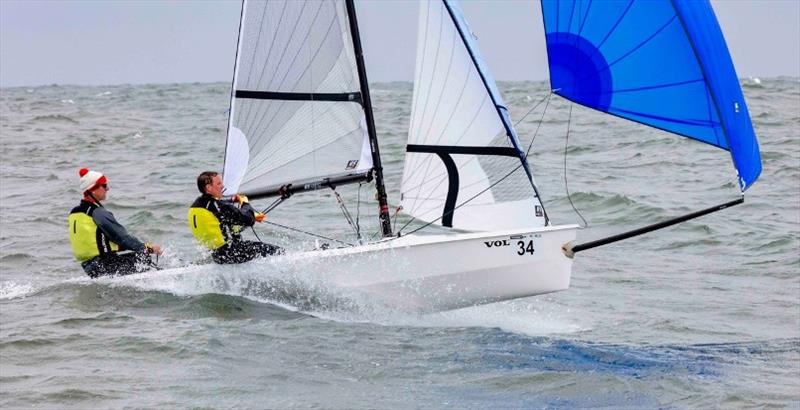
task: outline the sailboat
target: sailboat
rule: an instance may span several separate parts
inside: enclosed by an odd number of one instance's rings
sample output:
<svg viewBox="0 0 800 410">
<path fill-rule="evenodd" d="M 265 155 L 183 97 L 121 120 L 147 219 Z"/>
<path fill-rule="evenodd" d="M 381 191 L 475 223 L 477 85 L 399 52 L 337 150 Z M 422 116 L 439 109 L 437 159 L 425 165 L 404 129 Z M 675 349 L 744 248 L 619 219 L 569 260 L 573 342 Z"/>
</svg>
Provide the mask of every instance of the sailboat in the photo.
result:
<svg viewBox="0 0 800 410">
<path fill-rule="evenodd" d="M 277 197 L 276 203 L 300 193 L 374 181 L 382 239 L 340 248 L 299 252 L 275 257 L 274 262 L 316 258 L 325 260 L 326 272 L 319 272 L 320 279 L 330 285 L 365 294 L 374 301 L 394 307 L 425 312 L 447 310 L 566 290 L 569 286 L 578 225 L 553 226 L 538 193 L 534 176 L 503 100 L 456 0 L 421 2 L 414 89 L 400 200 L 404 213 L 426 225 L 436 225 L 449 233 L 433 235 L 393 233 L 355 7 L 352 0 L 310 1 L 243 1 L 223 171 L 226 193 L 243 193 L 253 199 Z M 562 38 L 562 27 L 572 29 L 581 18 L 578 39 L 590 13 L 573 13 L 567 25 L 562 22 L 566 2 L 544 3 L 553 86 L 559 94 L 582 105 L 592 99 L 583 88 L 582 60 L 570 66 L 566 56 L 577 49 L 593 61 L 598 57 Z M 736 150 L 720 114 L 707 121 L 721 148 Z M 618 116 L 626 107 L 607 102 L 592 106 Z M 615 88 L 594 88 L 603 101 L 616 101 Z M 737 164 L 746 188 L 755 178 L 743 173 Z M 737 109 L 748 115 L 742 98 Z M 642 118 L 659 116 L 649 112 L 640 112 Z M 704 104 L 718 104 L 710 95 Z M 607 70 L 608 76 L 617 79 L 614 70 Z M 676 131 L 659 123 L 661 129 Z M 594 10 L 608 7 L 595 4 Z"/>
</svg>

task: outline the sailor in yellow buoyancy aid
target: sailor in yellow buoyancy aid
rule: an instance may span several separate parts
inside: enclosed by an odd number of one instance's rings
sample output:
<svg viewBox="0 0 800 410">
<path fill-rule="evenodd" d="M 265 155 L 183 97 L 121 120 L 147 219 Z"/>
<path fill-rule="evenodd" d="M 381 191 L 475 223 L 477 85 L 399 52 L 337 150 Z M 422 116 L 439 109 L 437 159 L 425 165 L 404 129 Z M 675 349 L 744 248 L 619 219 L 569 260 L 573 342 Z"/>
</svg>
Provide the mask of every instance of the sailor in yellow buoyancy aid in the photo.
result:
<svg viewBox="0 0 800 410">
<path fill-rule="evenodd" d="M 106 177 L 101 173 L 83 168 L 79 170 L 80 186 L 84 196 L 79 205 L 70 212 L 68 219 L 69 236 L 74 256 L 81 264 L 86 273 L 93 278 L 106 275 L 124 275 L 149 270 L 150 253 L 161 254 L 159 245 L 144 244 L 135 237 L 129 234 L 123 226 L 117 222 L 112 213 L 105 209 L 100 201 L 105 200 L 109 189 Z M 128 253 L 118 253 L 122 250 L 133 251 Z"/>
<path fill-rule="evenodd" d="M 224 187 L 219 173 L 208 171 L 200 174 L 197 180 L 198 189 L 202 194 L 191 206 L 188 213 L 188 221 L 189 227 L 195 238 L 200 244 L 212 251 L 212 258 L 217 263 L 242 263 L 259 256 L 265 256 L 281 253 L 282 249 L 276 246 L 260 242 L 243 240 L 240 233 L 243 227 L 253 226 L 257 222 L 263 222 L 265 215 L 257 212 L 253 209 L 244 195 L 235 195 L 232 200 L 222 200 L 222 194 Z"/>
</svg>

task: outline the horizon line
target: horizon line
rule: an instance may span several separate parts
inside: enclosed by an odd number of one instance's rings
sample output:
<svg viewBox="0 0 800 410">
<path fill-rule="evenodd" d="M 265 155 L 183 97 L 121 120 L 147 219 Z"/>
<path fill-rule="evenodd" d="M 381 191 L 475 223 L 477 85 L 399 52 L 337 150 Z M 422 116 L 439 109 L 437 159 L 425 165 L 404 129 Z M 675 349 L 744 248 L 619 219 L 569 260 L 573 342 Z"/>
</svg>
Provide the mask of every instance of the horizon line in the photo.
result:
<svg viewBox="0 0 800 410">
<path fill-rule="evenodd" d="M 16 85 L 8 86 L 0 85 L 0 90 L 20 88 L 68 87 L 109 87 L 132 86 L 157 86 L 180 85 L 230 83 L 230 80 L 218 80 L 216 81 L 201 81 L 169 82 L 124 83 L 110 84 L 91 84 L 69 83 L 56 83 L 32 85 Z M 800 79 L 800 75 L 779 75 L 766 77 L 754 76 L 739 77 L 740 82 L 745 80 L 783 79 L 781 78 L 796 79 Z M 498 83 L 521 82 L 548 82 L 549 78 L 543 79 L 531 79 L 497 80 Z M 370 81 L 370 84 L 413 83 L 413 80 L 390 80 L 388 81 Z"/>
</svg>

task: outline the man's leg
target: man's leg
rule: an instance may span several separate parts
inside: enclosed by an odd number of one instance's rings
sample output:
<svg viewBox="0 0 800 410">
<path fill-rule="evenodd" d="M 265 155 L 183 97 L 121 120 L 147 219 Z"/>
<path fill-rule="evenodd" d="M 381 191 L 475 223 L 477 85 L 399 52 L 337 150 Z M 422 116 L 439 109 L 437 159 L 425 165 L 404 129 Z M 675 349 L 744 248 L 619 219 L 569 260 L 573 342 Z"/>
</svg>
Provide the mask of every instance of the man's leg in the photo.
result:
<svg viewBox="0 0 800 410">
<path fill-rule="evenodd" d="M 246 246 L 243 246 L 241 242 L 234 242 L 225 245 L 213 251 L 212 256 L 215 263 L 222 264 L 236 264 L 246 262 L 254 258 L 254 257 Z"/>
<path fill-rule="evenodd" d="M 260 242 L 250 241 L 238 241 L 226 245 L 214 251 L 212 255 L 215 262 L 220 264 L 239 263 L 247 262 L 259 256 L 263 257 L 283 253 L 283 249 L 277 246 Z"/>
<path fill-rule="evenodd" d="M 84 265 L 84 269 L 91 278 L 96 278 L 101 276 L 118 275 L 128 275 L 149 270 L 151 266 L 149 255 L 142 253 L 131 253 L 120 254 L 114 253 L 96 257 Z"/>
<path fill-rule="evenodd" d="M 248 242 L 254 251 L 259 255 L 264 257 L 274 255 L 279 255 L 285 253 L 283 248 L 278 246 L 266 243 L 260 242 Z"/>
</svg>

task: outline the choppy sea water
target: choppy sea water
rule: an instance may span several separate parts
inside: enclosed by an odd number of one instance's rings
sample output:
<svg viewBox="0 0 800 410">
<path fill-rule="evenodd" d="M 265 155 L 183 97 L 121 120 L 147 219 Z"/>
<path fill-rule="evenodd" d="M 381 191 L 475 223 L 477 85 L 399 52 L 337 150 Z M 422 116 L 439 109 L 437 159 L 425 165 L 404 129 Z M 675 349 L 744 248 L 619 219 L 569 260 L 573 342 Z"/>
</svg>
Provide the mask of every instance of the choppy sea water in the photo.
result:
<svg viewBox="0 0 800 410">
<path fill-rule="evenodd" d="M 321 265 L 278 266 L 266 260 L 234 267 L 206 265 L 184 222 L 187 208 L 197 193 L 193 182 L 199 171 L 221 167 L 229 83 L 93 87 L 57 86 L 0 90 L 0 408 L 387 408 L 559 408 L 598 407 L 617 408 L 800 407 L 800 79 L 770 78 L 742 82 L 762 149 L 764 172 L 742 205 L 651 234 L 578 254 L 569 291 L 428 316 L 397 312 L 353 300 L 313 279 Z M 530 159 L 547 211 L 556 224 L 581 222 L 567 198 L 564 175 L 573 203 L 590 225 L 578 234 L 581 242 L 738 198 L 738 191 L 729 157 L 723 151 L 577 107 L 555 97 L 548 100 L 546 83 L 521 82 L 500 84 L 526 147 L 533 141 Z M 102 170 L 110 180 L 108 207 L 136 236 L 159 243 L 167 249 L 159 263 L 165 270 L 124 278 L 89 280 L 71 258 L 65 216 L 79 198 L 77 169 L 83 165 Z M 411 92 L 409 83 L 376 84 L 372 90 L 391 203 L 397 203 Z M 270 214 L 270 220 L 342 239 L 353 237 L 330 193 L 296 196 Z M 292 250 L 309 249 L 315 240 L 299 233 L 262 225 L 258 236 Z M 375 207 L 367 188 L 342 187 L 351 212 L 359 202 L 361 223 L 375 230 Z"/>
</svg>

